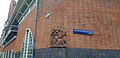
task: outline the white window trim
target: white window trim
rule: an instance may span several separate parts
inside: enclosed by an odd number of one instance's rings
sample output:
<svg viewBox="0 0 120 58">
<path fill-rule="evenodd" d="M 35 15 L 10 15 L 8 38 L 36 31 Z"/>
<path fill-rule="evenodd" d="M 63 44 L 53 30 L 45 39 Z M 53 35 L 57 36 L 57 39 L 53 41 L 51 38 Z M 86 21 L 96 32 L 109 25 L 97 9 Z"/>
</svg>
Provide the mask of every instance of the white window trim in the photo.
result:
<svg viewBox="0 0 120 58">
<path fill-rule="evenodd" d="M 29 55 L 28 53 L 29 51 L 29 47 L 32 47 L 32 50 L 33 48 L 33 38 L 29 38 L 32 37 L 32 33 L 29 27 L 28 29 L 26 29 L 25 37 L 24 38 L 22 46 L 22 50 L 20 56 L 22 58 L 28 58 L 28 55 L 34 56 L 33 55 L 33 49 L 31 55 L 30 53 Z M 30 39 L 32 39 L 32 43 L 32 44 L 28 44 L 31 42 Z M 29 46 L 30 45 L 32 46 Z"/>
<path fill-rule="evenodd" d="M 35 7 L 36 5 L 34 1 L 32 5 L 33 6 L 31 6 L 24 16 L 22 18 L 20 22 L 19 21 L 19 26 L 25 19 L 31 12 Z"/>
</svg>

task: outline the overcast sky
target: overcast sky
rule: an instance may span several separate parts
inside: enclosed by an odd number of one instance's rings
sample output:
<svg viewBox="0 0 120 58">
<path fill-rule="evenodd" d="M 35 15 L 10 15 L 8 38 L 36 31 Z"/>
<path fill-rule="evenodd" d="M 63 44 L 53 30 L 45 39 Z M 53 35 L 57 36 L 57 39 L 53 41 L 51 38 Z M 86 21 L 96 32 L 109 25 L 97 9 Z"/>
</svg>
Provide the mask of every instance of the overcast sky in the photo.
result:
<svg viewBox="0 0 120 58">
<path fill-rule="evenodd" d="M 0 36 L 1 38 L 2 31 L 4 27 L 5 21 L 7 20 L 9 9 L 10 4 L 11 0 L 0 0 Z M 18 0 L 16 0 L 16 1 L 17 1 Z"/>
</svg>

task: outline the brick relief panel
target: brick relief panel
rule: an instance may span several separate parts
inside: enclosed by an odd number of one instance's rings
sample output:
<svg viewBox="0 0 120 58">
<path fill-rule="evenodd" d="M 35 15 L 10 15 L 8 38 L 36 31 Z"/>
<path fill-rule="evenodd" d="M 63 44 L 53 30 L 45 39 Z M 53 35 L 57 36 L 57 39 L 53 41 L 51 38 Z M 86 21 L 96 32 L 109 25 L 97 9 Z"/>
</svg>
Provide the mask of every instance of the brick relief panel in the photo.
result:
<svg viewBox="0 0 120 58">
<path fill-rule="evenodd" d="M 51 47 L 65 47 L 66 45 L 66 37 L 67 33 L 66 35 L 66 30 L 61 27 L 59 28 L 55 28 L 51 30 L 50 39 L 51 43 Z"/>
</svg>

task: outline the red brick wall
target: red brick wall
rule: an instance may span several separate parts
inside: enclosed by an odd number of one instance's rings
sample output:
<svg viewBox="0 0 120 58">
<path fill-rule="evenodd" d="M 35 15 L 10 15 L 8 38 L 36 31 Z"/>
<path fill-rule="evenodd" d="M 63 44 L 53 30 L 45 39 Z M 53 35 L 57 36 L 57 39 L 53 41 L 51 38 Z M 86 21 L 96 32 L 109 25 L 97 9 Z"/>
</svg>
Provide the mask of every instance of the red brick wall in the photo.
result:
<svg viewBox="0 0 120 58">
<path fill-rule="evenodd" d="M 0 48 L 0 52 L 3 51 L 3 48 Z"/>
<path fill-rule="evenodd" d="M 49 0 L 42 2 L 42 7 L 40 3 L 39 10 L 39 14 L 37 26 L 37 35 L 36 44 L 36 48 L 46 48 L 50 46 L 50 31 L 52 28 L 61 27 L 65 28 L 67 31 L 67 47 L 74 48 L 85 48 L 102 49 L 120 49 L 120 38 L 118 34 L 120 34 L 120 14 L 119 16 L 120 10 L 119 12 L 120 7 L 119 0 L 57 0 L 54 2 L 51 1 L 53 0 L 47 1 Z M 72 30 L 75 29 L 75 28 L 87 30 L 93 30 L 94 34 L 93 36 L 85 35 L 79 35 L 73 34 Z M 52 13 L 50 17 L 46 19 L 45 17 L 48 12 Z"/>
<path fill-rule="evenodd" d="M 3 51 L 8 51 L 13 50 L 14 52 L 17 46 L 15 46 L 16 39 L 15 41 L 14 39 L 11 43 L 4 47 Z"/>
<path fill-rule="evenodd" d="M 50 37 L 51 29 L 61 27 L 65 28 L 67 32 L 67 47 L 72 48 L 84 48 L 101 49 L 115 49 L 120 50 L 120 35 L 119 37 L 120 31 L 120 10 L 119 12 L 120 6 L 120 1 L 118 0 L 53 0 L 43 0 L 43 1 L 39 3 L 39 8 L 37 24 L 37 29 L 35 43 L 35 48 L 37 49 L 42 48 L 46 48 L 50 47 Z M 32 36 L 33 34 L 34 21 L 35 15 L 35 8 L 25 19 L 19 26 L 18 30 L 17 39 L 16 39 L 14 44 L 12 43 L 5 48 L 5 50 L 9 49 L 9 47 L 10 45 L 12 50 L 13 49 L 16 51 L 22 50 L 21 49 L 22 44 L 25 34 L 27 28 L 31 28 L 32 32 Z M 94 34 L 93 36 L 85 35 L 79 35 L 73 34 L 73 29 L 76 29 L 74 28 L 86 30 L 91 30 L 95 33 Z M 49 18 L 45 18 L 45 16 L 50 12 L 51 14 Z"/>
<path fill-rule="evenodd" d="M 8 16 L 8 20 L 10 18 L 13 12 L 16 5 L 16 1 L 14 0 L 12 0 L 10 4 Z"/>
<path fill-rule="evenodd" d="M 34 21 L 35 16 L 34 18 L 35 14 L 35 9 L 34 9 L 30 12 L 29 16 L 28 14 L 26 18 L 25 16 L 25 18 L 21 24 L 19 25 L 18 29 L 17 38 L 15 43 L 16 49 L 15 47 L 15 51 L 20 51 L 21 49 L 23 40 L 25 36 L 26 29 L 29 28 L 30 28 L 31 32 L 32 30 L 32 35 L 33 35 Z"/>
</svg>

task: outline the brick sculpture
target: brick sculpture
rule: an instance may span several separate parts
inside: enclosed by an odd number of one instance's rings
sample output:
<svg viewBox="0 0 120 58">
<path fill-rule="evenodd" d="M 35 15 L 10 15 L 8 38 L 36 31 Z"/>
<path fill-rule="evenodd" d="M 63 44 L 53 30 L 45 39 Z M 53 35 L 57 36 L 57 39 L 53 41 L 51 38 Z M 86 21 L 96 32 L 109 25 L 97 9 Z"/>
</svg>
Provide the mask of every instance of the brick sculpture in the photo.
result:
<svg viewBox="0 0 120 58">
<path fill-rule="evenodd" d="M 51 47 L 65 47 L 66 43 L 66 30 L 61 27 L 60 28 L 56 28 L 52 29 L 50 36 L 51 40 Z"/>
</svg>

